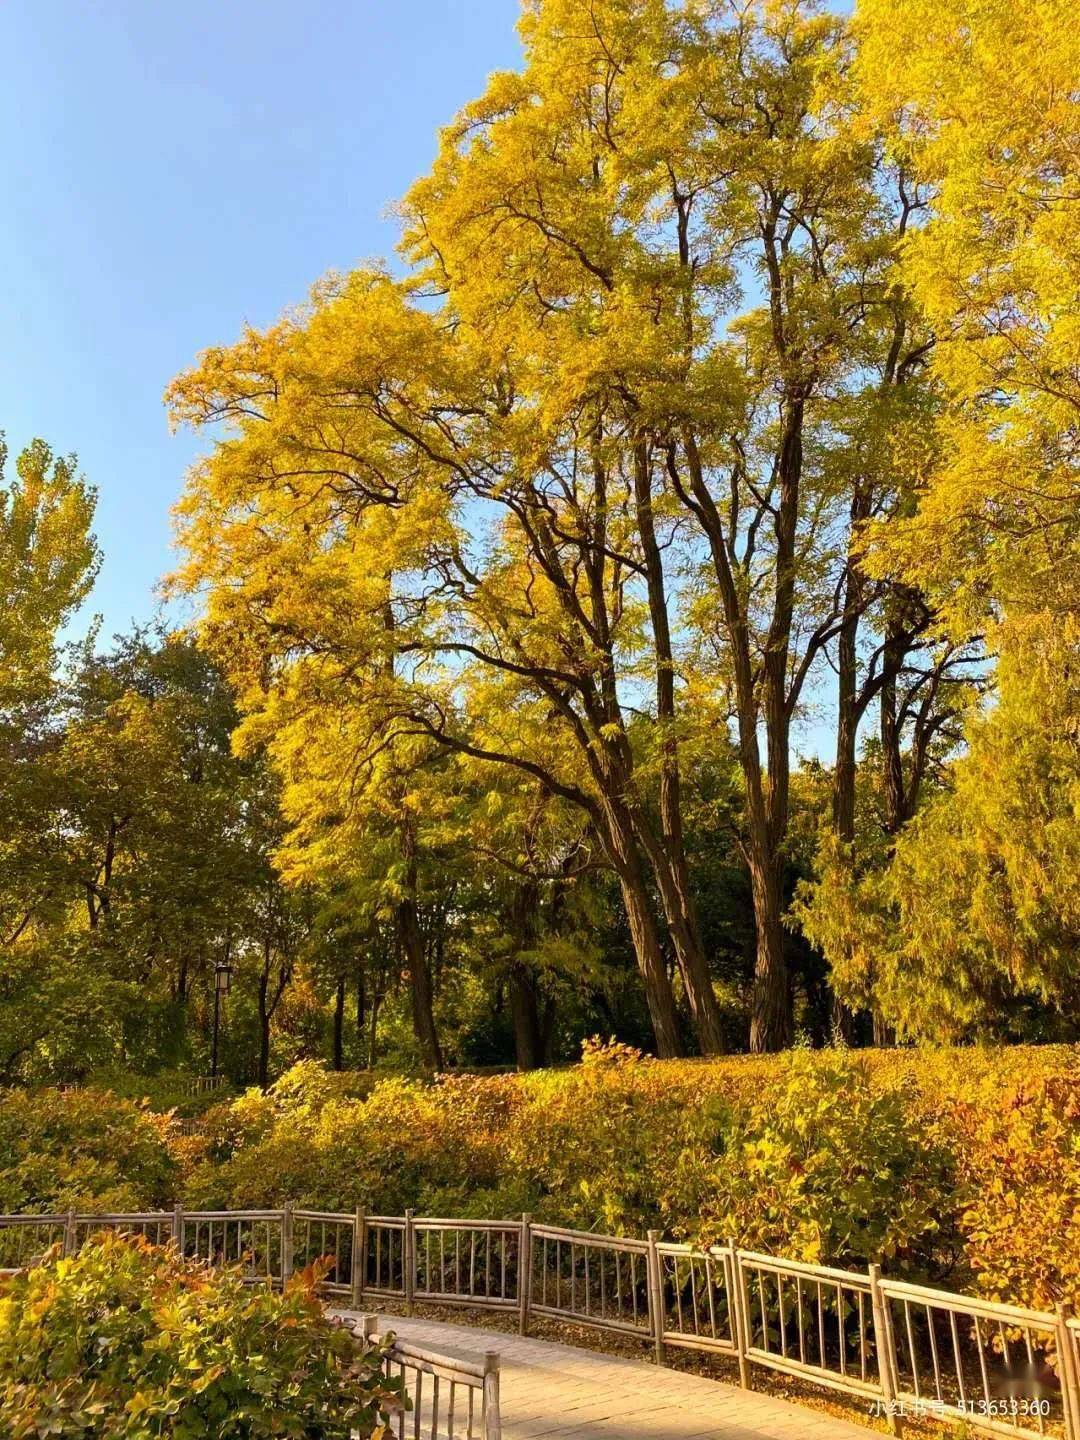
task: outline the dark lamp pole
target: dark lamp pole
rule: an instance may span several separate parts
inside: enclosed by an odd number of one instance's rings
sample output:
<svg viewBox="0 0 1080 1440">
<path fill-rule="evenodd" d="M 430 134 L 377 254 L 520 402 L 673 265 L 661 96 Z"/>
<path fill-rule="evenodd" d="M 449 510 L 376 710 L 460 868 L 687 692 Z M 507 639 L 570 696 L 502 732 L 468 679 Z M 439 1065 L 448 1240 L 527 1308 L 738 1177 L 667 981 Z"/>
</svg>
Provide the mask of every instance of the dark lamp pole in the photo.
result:
<svg viewBox="0 0 1080 1440">
<path fill-rule="evenodd" d="M 215 991 L 211 1077 L 216 1078 L 218 1071 L 218 1052 L 221 1002 L 223 996 L 228 994 L 231 988 L 232 965 L 227 960 L 217 962 L 215 969 Z"/>
</svg>

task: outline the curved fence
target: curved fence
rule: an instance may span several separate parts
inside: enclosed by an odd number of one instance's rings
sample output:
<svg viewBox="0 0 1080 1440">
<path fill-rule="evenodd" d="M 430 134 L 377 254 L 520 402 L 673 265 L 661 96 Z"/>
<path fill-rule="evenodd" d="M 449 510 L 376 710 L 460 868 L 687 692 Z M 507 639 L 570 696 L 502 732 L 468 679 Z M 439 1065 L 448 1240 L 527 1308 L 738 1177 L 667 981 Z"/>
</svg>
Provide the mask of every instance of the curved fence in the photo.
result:
<svg viewBox="0 0 1080 1440">
<path fill-rule="evenodd" d="M 891 1279 L 874 1266 L 863 1272 L 811 1265 L 740 1249 L 733 1244 L 703 1250 L 664 1241 L 654 1230 L 645 1239 L 609 1236 L 534 1223 L 528 1215 L 514 1221 L 325 1212 L 287 1205 L 281 1210 L 208 1211 L 0 1216 L 0 1272 L 26 1268 L 55 1246 L 73 1254 L 90 1234 L 106 1229 L 143 1235 L 155 1243 L 172 1242 L 189 1259 L 243 1265 L 251 1281 L 282 1285 L 296 1272 L 321 1261 L 326 1298 L 355 1311 L 372 1301 L 481 1308 L 515 1313 L 522 1335 L 536 1316 L 639 1337 L 662 1363 L 667 1346 L 720 1353 L 737 1363 L 741 1382 L 749 1385 L 753 1366 L 771 1369 L 865 1400 L 901 1434 L 905 1415 L 964 1420 L 980 1432 L 1020 1437 L 1051 1436 L 1080 1440 L 1080 1324 L 1062 1308 L 1055 1313 L 1030 1310 Z"/>
</svg>

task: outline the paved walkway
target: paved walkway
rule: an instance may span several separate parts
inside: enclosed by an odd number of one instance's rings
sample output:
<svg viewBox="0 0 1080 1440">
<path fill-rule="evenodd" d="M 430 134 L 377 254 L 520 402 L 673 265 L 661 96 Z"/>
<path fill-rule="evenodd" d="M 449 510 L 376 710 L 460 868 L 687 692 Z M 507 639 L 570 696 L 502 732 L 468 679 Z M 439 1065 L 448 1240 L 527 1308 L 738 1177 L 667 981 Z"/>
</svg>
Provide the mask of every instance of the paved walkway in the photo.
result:
<svg viewBox="0 0 1080 1440">
<path fill-rule="evenodd" d="M 874 1431 L 829 1415 L 725 1383 L 637 1361 L 547 1341 L 521 1338 L 491 1330 L 381 1314 L 379 1327 L 424 1346 L 475 1359 L 490 1349 L 499 1353 L 503 1440 L 669 1440 L 866 1440 Z"/>
</svg>

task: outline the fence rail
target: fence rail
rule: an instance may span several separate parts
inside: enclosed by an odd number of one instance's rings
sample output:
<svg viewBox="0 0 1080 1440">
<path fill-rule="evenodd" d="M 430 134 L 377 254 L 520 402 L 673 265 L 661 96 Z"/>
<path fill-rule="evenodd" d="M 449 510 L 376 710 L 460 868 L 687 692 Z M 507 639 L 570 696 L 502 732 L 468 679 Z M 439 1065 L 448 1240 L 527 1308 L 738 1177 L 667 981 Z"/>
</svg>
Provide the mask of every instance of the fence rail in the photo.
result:
<svg viewBox="0 0 1080 1440">
<path fill-rule="evenodd" d="M 399 1440 L 405 1440 L 407 1430 L 414 1440 L 500 1440 L 501 1430 L 498 1353 L 486 1352 L 478 1362 L 459 1355 L 452 1356 L 391 1336 L 382 1367 L 389 1378 L 399 1377 L 408 1404 L 391 1419 Z M 382 1344 L 375 1315 L 365 1315 L 355 1333 L 376 1344 Z"/>
<path fill-rule="evenodd" d="M 801 1263 L 728 1245 L 702 1249 L 649 1238 L 615 1237 L 516 1220 L 456 1219 L 322 1211 L 287 1205 L 280 1210 L 172 1211 L 98 1215 L 81 1213 L 0 1215 L 0 1273 L 32 1267 L 56 1246 L 69 1255 L 101 1229 L 142 1235 L 154 1243 L 173 1242 L 184 1256 L 210 1264 L 241 1264 L 251 1282 L 281 1286 L 300 1270 L 319 1263 L 322 1289 L 339 1304 L 358 1311 L 370 1301 L 459 1305 L 516 1313 L 522 1335 L 535 1315 L 638 1337 L 651 1345 L 660 1363 L 668 1346 L 725 1354 L 737 1362 L 741 1383 L 750 1384 L 752 1366 L 772 1369 L 877 1405 L 900 1435 L 905 1412 L 964 1420 L 975 1430 L 994 1435 L 1080 1440 L 1080 1323 L 1062 1307 L 1055 1313 L 1031 1310 L 883 1277 L 876 1265 L 863 1272 Z M 420 1370 L 412 1383 L 431 1378 L 428 1404 L 440 1394 L 434 1371 Z"/>
</svg>

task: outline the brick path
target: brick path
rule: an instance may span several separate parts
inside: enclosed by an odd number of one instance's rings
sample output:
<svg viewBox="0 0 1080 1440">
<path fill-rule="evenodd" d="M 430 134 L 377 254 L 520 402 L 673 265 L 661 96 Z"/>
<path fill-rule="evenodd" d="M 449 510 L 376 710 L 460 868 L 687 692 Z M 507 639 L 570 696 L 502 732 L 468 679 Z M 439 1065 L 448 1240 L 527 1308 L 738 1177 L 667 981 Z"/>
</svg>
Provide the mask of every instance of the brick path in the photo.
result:
<svg viewBox="0 0 1080 1440">
<path fill-rule="evenodd" d="M 637 1361 L 542 1340 L 526 1339 L 491 1331 L 381 1313 L 379 1326 L 423 1346 L 475 1359 L 488 1349 L 499 1353 L 503 1440 L 665 1440 L 867 1440 L 869 1429 L 814 1410 L 728 1384 Z"/>
</svg>

